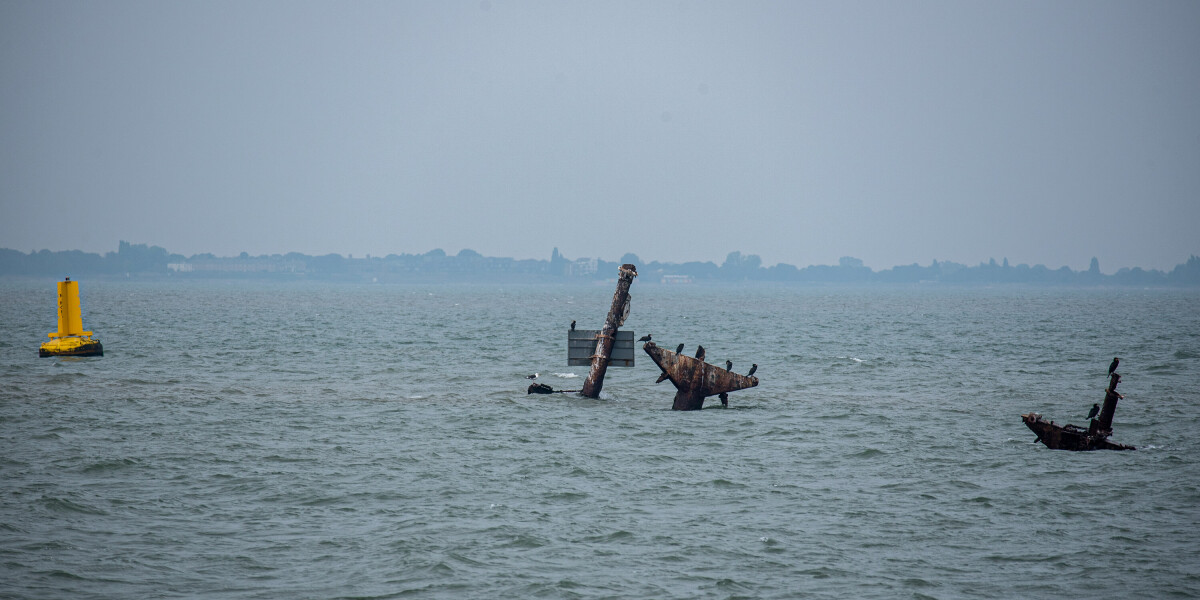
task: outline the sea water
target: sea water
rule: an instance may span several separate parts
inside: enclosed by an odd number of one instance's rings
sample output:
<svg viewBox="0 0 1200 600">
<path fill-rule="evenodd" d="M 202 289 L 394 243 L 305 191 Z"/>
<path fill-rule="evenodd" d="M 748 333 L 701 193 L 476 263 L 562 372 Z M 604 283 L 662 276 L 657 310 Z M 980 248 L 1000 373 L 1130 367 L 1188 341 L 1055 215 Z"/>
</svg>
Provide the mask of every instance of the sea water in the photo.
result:
<svg viewBox="0 0 1200 600">
<path fill-rule="evenodd" d="M 0 281 L 0 598 L 1162 598 L 1200 595 L 1200 291 L 1037 288 L 674 286 L 635 282 L 627 329 L 690 355 L 702 343 L 709 362 L 744 373 L 757 362 L 760 386 L 732 393 L 728 410 L 712 399 L 703 412 L 671 412 L 674 390 L 640 348 L 635 368 L 609 368 L 600 399 L 526 394 L 527 374 L 558 389 L 579 389 L 587 369 L 566 366 L 567 324 L 598 330 L 610 305 L 614 283 L 566 285 L 400 285 L 235 281 L 87 281 L 82 284 L 84 325 L 104 342 L 103 358 L 38 358 L 37 347 L 56 325 L 54 281 Z M 1045 449 L 1019 419 L 1026 411 L 1078 425 L 1102 398 L 1112 356 L 1123 359 L 1114 439 L 1138 451 L 1075 453 Z"/>
</svg>

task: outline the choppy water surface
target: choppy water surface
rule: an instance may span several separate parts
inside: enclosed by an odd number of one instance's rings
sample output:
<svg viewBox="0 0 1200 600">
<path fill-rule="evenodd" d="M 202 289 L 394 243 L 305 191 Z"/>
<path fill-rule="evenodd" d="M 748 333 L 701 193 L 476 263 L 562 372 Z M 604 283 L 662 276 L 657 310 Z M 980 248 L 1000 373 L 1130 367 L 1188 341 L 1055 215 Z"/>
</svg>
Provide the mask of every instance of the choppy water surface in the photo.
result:
<svg viewBox="0 0 1200 600">
<path fill-rule="evenodd" d="M 673 413 L 671 383 L 654 384 L 658 370 L 639 349 L 637 368 L 610 370 L 601 400 L 525 395 L 525 375 L 536 371 L 555 388 L 577 389 L 587 370 L 565 366 L 566 324 L 598 329 L 611 300 L 613 286 L 422 286 L 235 282 L 83 282 L 84 325 L 102 338 L 107 355 L 89 359 L 39 359 L 36 348 L 55 327 L 53 281 L 0 283 L 0 597 L 439 598 L 839 598 L 1194 597 L 1200 593 L 1200 442 L 1200 292 L 1038 289 L 674 287 L 634 283 L 629 328 L 666 346 L 704 344 L 714 365 L 731 359 L 737 372 L 759 363 L 760 387 L 732 394 L 730 410 Z M 1059 422 L 1082 423 L 1089 407 L 1102 400 L 1108 361 L 1123 358 L 1115 440 L 1139 446 L 1138 452 L 1057 453 L 1037 444 L 1018 416 L 1033 409 Z"/>
</svg>

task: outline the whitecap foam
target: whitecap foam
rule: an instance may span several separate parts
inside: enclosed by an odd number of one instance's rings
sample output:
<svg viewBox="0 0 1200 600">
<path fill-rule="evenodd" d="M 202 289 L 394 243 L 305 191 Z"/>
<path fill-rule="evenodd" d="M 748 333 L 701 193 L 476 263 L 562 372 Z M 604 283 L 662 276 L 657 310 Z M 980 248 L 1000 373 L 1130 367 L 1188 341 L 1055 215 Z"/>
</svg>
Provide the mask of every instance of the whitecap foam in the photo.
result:
<svg viewBox="0 0 1200 600">
<path fill-rule="evenodd" d="M 574 373 L 552 373 L 552 375 L 562 378 L 575 378 L 580 377 Z"/>
</svg>

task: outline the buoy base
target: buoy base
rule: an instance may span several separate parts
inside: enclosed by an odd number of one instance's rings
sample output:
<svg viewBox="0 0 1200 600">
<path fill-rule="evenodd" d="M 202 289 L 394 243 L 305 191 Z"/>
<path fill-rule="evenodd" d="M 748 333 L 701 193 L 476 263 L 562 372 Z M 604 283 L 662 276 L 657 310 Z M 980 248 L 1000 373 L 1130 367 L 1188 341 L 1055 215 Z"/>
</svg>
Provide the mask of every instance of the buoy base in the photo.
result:
<svg viewBox="0 0 1200 600">
<path fill-rule="evenodd" d="M 103 356 L 103 345 L 98 341 L 90 338 L 72 337 L 63 337 L 42 344 L 39 349 L 39 357 L 66 356 L 77 356 L 81 357 L 94 356 Z"/>
</svg>

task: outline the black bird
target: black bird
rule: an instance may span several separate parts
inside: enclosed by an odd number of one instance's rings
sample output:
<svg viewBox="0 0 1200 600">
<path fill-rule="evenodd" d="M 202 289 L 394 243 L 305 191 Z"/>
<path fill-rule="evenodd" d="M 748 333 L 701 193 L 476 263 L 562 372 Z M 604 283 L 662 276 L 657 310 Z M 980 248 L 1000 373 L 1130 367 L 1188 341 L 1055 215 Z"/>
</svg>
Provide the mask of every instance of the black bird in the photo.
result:
<svg viewBox="0 0 1200 600">
<path fill-rule="evenodd" d="M 1108 372 L 1110 376 L 1114 373 L 1118 366 L 1120 359 L 1115 356 L 1113 360 L 1110 364 Z"/>
<path fill-rule="evenodd" d="M 676 354 L 681 354 L 684 347 L 684 346 L 683 342 L 677 346 L 676 350 Z"/>
<path fill-rule="evenodd" d="M 576 321 L 574 320 L 573 319 L 570 325 L 570 330 L 573 331 L 576 329 Z"/>
<path fill-rule="evenodd" d="M 1090 410 L 1087 419 L 1092 419 L 1099 413 L 1100 409 L 1098 404 L 1094 404 Z"/>
<path fill-rule="evenodd" d="M 702 346 L 698 346 L 695 357 L 703 362 L 705 354 L 705 350 Z"/>
<path fill-rule="evenodd" d="M 732 371 L 732 362 L 728 360 L 726 362 L 726 370 L 728 371 Z"/>
<path fill-rule="evenodd" d="M 640 342 L 647 342 L 651 341 L 652 335 L 648 334 L 647 335 L 642 337 L 637 340 Z"/>
<path fill-rule="evenodd" d="M 751 376 L 756 372 L 758 365 L 753 363 L 751 368 L 747 374 L 747 376 Z"/>
<path fill-rule="evenodd" d="M 531 375 L 528 375 L 524 378 L 532 380 L 536 379 L 540 376 L 539 375 L 538 373 L 535 373 Z"/>
</svg>

